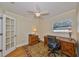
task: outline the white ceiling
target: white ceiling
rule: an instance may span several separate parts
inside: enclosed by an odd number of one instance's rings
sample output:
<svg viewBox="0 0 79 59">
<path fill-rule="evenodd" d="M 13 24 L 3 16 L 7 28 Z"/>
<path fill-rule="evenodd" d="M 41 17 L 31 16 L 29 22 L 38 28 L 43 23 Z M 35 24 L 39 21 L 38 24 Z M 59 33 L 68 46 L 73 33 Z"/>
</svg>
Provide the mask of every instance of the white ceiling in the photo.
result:
<svg viewBox="0 0 79 59">
<path fill-rule="evenodd" d="M 13 4 L 12 4 L 9 2 L 0 2 L 0 6 L 6 8 L 6 10 L 10 11 L 23 15 L 28 15 L 27 12 L 27 11 L 32 10 L 33 10 L 33 9 L 36 5 L 37 4 L 40 8 L 42 11 L 48 11 L 50 15 L 54 16 L 69 10 L 76 8 L 76 4 L 78 3 L 74 2 L 16 2 Z"/>
</svg>

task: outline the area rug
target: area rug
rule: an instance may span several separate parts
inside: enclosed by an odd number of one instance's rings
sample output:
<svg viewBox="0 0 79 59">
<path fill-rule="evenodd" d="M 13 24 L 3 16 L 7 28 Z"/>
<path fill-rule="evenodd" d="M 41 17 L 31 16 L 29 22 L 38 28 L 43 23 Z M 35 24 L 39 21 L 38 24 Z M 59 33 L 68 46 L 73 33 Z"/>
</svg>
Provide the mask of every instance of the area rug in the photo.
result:
<svg viewBox="0 0 79 59">
<path fill-rule="evenodd" d="M 51 51 L 48 51 L 48 47 L 43 45 L 45 44 L 43 42 L 39 42 L 41 43 L 38 43 L 34 45 L 26 47 L 25 46 L 26 53 L 26 57 L 50 57 L 54 57 L 52 53 L 50 56 L 47 54 Z M 61 57 L 61 55 L 57 55 L 57 57 Z M 63 56 L 65 57 L 64 54 Z"/>
<path fill-rule="evenodd" d="M 41 42 L 36 44 L 31 46 L 25 47 L 26 51 L 26 56 L 31 57 L 47 57 L 48 55 L 48 47 L 43 45 L 45 44 L 42 42 Z"/>
</svg>

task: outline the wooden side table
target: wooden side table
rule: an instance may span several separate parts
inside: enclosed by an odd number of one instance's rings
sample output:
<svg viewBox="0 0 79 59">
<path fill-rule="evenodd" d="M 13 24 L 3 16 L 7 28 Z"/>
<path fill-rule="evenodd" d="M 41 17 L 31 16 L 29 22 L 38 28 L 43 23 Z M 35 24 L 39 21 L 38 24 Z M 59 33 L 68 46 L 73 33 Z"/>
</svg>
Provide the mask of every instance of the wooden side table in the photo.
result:
<svg viewBox="0 0 79 59">
<path fill-rule="evenodd" d="M 39 42 L 39 38 L 38 35 L 30 34 L 29 37 L 29 45 L 33 45 Z"/>
</svg>

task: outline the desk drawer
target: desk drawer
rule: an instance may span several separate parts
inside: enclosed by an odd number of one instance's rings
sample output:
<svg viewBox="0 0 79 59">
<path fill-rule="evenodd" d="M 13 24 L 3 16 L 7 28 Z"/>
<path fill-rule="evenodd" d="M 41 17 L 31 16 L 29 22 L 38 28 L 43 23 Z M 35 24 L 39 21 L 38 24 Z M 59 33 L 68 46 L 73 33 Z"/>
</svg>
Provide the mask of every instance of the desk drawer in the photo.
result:
<svg viewBox="0 0 79 59">
<path fill-rule="evenodd" d="M 75 52 L 75 49 L 74 44 L 67 42 L 62 41 L 61 44 L 61 51 L 65 54 L 69 55 L 70 56 L 74 56 Z"/>
<path fill-rule="evenodd" d="M 65 46 L 73 47 L 74 44 L 69 42 L 66 42 L 62 41 L 61 44 Z"/>
</svg>

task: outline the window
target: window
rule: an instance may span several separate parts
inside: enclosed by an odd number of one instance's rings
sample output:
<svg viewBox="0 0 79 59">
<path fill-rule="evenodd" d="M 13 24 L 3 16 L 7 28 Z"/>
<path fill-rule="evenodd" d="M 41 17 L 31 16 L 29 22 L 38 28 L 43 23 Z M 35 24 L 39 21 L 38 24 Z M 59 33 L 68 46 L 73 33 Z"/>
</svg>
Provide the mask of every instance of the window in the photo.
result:
<svg viewBox="0 0 79 59">
<path fill-rule="evenodd" d="M 53 27 L 53 31 L 56 32 L 72 32 L 72 19 L 68 18 L 66 19 L 60 20 L 54 23 L 52 29 Z"/>
</svg>

